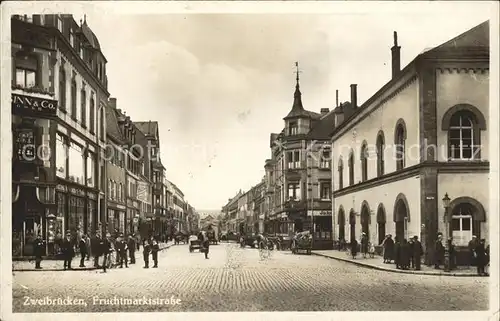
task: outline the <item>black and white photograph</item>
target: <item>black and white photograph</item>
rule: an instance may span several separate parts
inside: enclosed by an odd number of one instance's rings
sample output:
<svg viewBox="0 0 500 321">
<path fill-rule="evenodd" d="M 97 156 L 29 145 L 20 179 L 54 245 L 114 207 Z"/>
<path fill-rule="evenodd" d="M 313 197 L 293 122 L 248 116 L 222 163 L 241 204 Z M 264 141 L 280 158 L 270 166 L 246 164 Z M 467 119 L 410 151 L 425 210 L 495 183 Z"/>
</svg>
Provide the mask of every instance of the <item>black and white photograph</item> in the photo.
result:
<svg viewBox="0 0 500 321">
<path fill-rule="evenodd" d="M 499 5 L 492 1 L 377 2 L 373 1 L 190 2 L 120 1 L 48 2 L 13 1 L 2 3 L 1 218 L 2 320 L 51 319 L 53 314 L 60 317 L 100 318 L 104 312 L 121 313 L 112 318 L 127 318 L 135 312 L 242 312 L 242 318 L 256 319 L 249 312 L 278 312 L 269 319 L 299 318 L 330 319 L 343 312 L 460 312 L 453 320 L 498 320 L 498 125 L 498 77 Z M 241 315 L 221 316 L 217 320 L 239 320 Z M 397 319 L 416 318 L 419 314 L 406 313 Z M 204 316 L 184 314 L 187 319 Z"/>
</svg>

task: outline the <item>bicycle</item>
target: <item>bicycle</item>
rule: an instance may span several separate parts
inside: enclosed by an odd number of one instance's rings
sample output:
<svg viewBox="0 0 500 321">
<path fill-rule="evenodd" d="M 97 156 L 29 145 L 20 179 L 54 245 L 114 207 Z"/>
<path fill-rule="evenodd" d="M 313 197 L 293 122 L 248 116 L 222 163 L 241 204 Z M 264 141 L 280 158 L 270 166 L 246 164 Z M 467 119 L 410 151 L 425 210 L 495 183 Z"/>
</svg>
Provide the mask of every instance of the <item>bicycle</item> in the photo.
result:
<svg viewBox="0 0 500 321">
<path fill-rule="evenodd" d="M 106 265 L 106 269 L 111 269 L 117 267 L 116 260 L 116 253 L 114 249 L 113 249 L 107 254 Z"/>
<path fill-rule="evenodd" d="M 266 244 L 266 242 L 262 241 L 259 244 L 259 255 L 261 260 L 263 260 L 269 258 L 271 255 L 271 251 L 269 244 Z"/>
</svg>

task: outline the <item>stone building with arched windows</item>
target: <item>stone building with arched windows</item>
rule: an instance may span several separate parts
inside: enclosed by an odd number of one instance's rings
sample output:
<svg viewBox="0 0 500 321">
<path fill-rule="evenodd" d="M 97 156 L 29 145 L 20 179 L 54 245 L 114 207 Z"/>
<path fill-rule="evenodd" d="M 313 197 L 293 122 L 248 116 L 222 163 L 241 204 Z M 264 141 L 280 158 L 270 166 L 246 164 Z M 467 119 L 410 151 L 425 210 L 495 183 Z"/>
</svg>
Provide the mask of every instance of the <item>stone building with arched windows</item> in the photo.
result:
<svg viewBox="0 0 500 321">
<path fill-rule="evenodd" d="M 488 239 L 489 167 L 488 143 L 489 85 L 489 22 L 487 21 L 439 46 L 423 52 L 404 68 L 400 70 L 400 49 L 395 32 L 392 50 L 392 79 L 364 103 L 358 107 L 356 85 L 351 85 L 351 102 L 342 104 L 334 110 L 336 116 L 334 129 L 331 137 L 333 156 L 332 170 L 334 231 L 335 239 L 344 238 L 348 243 L 351 238 L 359 240 L 362 232 L 366 233 L 372 243 L 381 244 L 386 233 L 401 238 L 419 237 L 424 247 L 426 264 L 432 260 L 433 246 L 439 231 L 444 234 L 447 225 L 459 252 L 473 236 Z M 447 213 L 451 214 L 451 224 L 445 224 L 445 210 L 442 199 L 447 194 L 451 200 Z"/>
</svg>

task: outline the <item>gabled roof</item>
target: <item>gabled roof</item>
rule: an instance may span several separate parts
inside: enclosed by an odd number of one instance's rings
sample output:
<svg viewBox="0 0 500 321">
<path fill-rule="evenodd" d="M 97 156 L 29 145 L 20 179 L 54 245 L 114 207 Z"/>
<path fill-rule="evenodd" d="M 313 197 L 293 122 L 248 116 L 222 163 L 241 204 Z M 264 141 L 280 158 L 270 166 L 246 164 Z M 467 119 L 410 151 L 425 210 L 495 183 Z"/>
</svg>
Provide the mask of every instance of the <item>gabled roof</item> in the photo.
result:
<svg viewBox="0 0 500 321">
<path fill-rule="evenodd" d="M 489 48 L 489 21 L 486 21 L 465 32 L 438 46 L 429 51 L 438 51 L 442 49 L 470 48 L 471 47 L 480 47 Z"/>
<path fill-rule="evenodd" d="M 307 135 L 308 139 L 317 140 L 329 140 L 330 134 L 334 128 L 335 122 L 335 111 L 331 111 L 320 119 L 314 126 Z"/>
<path fill-rule="evenodd" d="M 139 122 L 134 122 L 137 128 L 147 136 L 156 136 L 158 131 L 158 122 L 156 121 L 143 121 Z"/>
<path fill-rule="evenodd" d="M 117 112 L 114 108 L 108 107 L 105 108 L 106 116 L 106 134 L 108 135 L 119 142 L 124 143 L 126 140 L 124 136 L 123 136 L 119 127 L 118 122 Z"/>
</svg>

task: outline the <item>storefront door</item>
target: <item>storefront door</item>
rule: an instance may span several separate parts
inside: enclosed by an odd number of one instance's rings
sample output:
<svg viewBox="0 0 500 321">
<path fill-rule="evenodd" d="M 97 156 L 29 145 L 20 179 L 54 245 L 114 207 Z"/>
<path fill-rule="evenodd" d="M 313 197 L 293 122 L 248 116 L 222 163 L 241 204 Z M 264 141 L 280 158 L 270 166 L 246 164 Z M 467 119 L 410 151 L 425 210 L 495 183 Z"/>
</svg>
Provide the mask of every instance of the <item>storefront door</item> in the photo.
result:
<svg viewBox="0 0 500 321">
<path fill-rule="evenodd" d="M 40 234 L 44 240 L 45 238 L 42 217 L 38 215 L 33 216 L 26 216 L 23 226 L 23 241 L 24 245 L 23 254 L 25 256 L 34 256 L 34 242 L 38 234 Z"/>
</svg>

